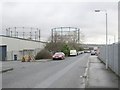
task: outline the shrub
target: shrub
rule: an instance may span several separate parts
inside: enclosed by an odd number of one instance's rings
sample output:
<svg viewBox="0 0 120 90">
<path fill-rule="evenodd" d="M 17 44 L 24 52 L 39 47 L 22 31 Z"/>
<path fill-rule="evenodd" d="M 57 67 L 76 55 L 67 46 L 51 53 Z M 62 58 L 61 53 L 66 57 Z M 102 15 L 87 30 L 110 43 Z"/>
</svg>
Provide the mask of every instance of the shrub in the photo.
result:
<svg viewBox="0 0 120 90">
<path fill-rule="evenodd" d="M 49 51 L 53 52 L 53 54 L 56 52 L 60 52 L 60 51 L 64 52 L 66 56 L 68 56 L 70 52 L 70 50 L 74 49 L 78 51 L 82 51 L 84 49 L 80 46 L 81 45 L 74 42 L 64 43 L 66 42 L 50 42 L 46 44 L 45 49 Z"/>
<path fill-rule="evenodd" d="M 78 51 L 83 51 L 84 50 L 83 47 L 79 47 Z"/>
<path fill-rule="evenodd" d="M 47 50 L 56 52 L 61 51 L 62 48 L 64 44 L 64 42 L 51 42 L 46 44 L 45 49 L 47 49 Z"/>
<path fill-rule="evenodd" d="M 36 60 L 43 59 L 51 59 L 52 55 L 51 54 L 48 50 L 44 49 L 40 51 L 40 53 L 39 51 L 35 57 Z"/>
<path fill-rule="evenodd" d="M 66 56 L 68 56 L 70 51 L 69 46 L 66 44 L 64 44 L 61 51 L 65 53 Z"/>
</svg>

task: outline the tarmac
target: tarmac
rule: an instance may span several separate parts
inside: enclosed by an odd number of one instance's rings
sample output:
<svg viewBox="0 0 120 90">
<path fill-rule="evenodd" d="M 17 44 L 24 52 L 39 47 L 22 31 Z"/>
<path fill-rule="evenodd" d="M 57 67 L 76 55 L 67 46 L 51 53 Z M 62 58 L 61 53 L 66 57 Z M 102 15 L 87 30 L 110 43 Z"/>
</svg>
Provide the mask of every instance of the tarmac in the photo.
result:
<svg viewBox="0 0 120 90">
<path fill-rule="evenodd" d="M 13 68 L 11 67 L 6 66 L 8 67 L 5 66 L 4 68 L 2 65 L 2 62 L 0 62 L 0 73 L 2 73 L 13 70 Z"/>
<path fill-rule="evenodd" d="M 11 71 L 18 67 L 22 67 L 17 65 L 21 64 L 21 63 L 20 59 L 19 61 L 4 61 L 0 62 L 0 73 L 5 73 L 3 72 Z M 52 60 L 49 59 L 45 59 L 41 60 L 31 61 L 32 62 L 47 62 Z M 30 63 L 28 62 L 21 62 L 24 63 Z M 17 63 L 17 64 L 16 65 L 16 63 Z"/>
<path fill-rule="evenodd" d="M 119 77 L 113 72 L 109 69 L 106 69 L 105 64 L 98 59 L 97 56 L 90 56 L 89 61 L 88 69 L 87 73 L 86 84 L 86 88 L 119 88 L 118 81 L 119 83 L 120 78 L 120 77 Z"/>
<path fill-rule="evenodd" d="M 86 85 L 85 83 L 85 88 L 119 88 L 119 85 L 118 84 L 120 80 L 120 76 L 119 78 L 114 72 L 109 69 L 106 69 L 105 64 L 98 59 L 97 56 L 91 56 L 90 55 L 89 60 L 86 71 L 85 76 L 86 81 L 85 79 L 85 81 Z M 11 67 L 7 67 L 5 64 L 4 67 L 1 67 L 2 65 L 0 62 L 1 66 L 0 64 L 0 73 L 2 73 L 13 70 L 15 68 Z M 42 62 L 40 61 L 44 62 L 49 61 L 51 60 L 47 60 L 47 59 L 45 60 L 39 60 L 36 62 Z M 8 63 L 12 63 L 10 62 L 6 62 L 8 66 Z M 18 60 L 17 62 L 19 62 Z"/>
</svg>

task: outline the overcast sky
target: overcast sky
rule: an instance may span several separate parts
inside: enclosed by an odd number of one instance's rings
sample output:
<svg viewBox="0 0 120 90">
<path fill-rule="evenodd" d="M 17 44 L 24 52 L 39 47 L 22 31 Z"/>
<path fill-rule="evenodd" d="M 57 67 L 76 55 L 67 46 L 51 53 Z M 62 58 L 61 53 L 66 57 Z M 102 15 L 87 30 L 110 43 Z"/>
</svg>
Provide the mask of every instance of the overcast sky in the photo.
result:
<svg viewBox="0 0 120 90">
<path fill-rule="evenodd" d="M 56 2 L 52 0 L 51 2 L 46 0 L 44 1 L 46 2 L 41 2 L 37 0 L 13 0 L 6 0 L 1 4 L 2 8 L 2 30 L 5 30 L 5 28 L 12 27 L 24 27 L 22 26 L 29 27 L 37 27 L 41 29 L 41 34 L 42 40 L 47 40 L 51 33 L 51 29 L 57 27 L 65 26 L 76 27 L 80 28 L 81 32 L 84 34 L 85 38 L 84 44 L 85 43 L 92 43 L 101 44 L 105 43 L 105 11 L 97 13 L 93 11 L 96 9 L 105 10 L 107 10 L 108 16 L 108 31 L 110 43 L 113 43 L 114 41 L 114 35 L 115 37 L 117 42 L 118 36 L 118 0 L 113 0 L 114 2 L 109 2 L 106 0 L 106 2 L 98 2 L 96 2 L 100 0 L 95 0 L 91 2 L 88 1 L 88 0 L 85 2 L 75 0 L 69 1 L 61 0 L 63 1 Z"/>
</svg>

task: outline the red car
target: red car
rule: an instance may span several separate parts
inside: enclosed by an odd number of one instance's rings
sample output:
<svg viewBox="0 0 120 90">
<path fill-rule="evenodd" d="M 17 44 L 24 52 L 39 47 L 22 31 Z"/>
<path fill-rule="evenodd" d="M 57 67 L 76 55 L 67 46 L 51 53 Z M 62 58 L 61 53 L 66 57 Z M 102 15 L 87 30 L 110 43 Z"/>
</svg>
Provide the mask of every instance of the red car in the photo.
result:
<svg viewBox="0 0 120 90">
<path fill-rule="evenodd" d="M 57 52 L 52 56 L 53 60 L 58 59 L 63 59 L 61 60 L 65 59 L 65 54 L 62 52 Z"/>
</svg>

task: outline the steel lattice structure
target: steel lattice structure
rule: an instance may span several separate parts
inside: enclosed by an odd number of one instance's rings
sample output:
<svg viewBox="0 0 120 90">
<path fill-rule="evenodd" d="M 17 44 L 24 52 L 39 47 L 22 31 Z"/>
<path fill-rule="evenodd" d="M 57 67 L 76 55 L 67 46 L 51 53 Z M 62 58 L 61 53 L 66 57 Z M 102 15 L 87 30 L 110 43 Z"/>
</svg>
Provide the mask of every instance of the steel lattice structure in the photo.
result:
<svg viewBox="0 0 120 90">
<path fill-rule="evenodd" d="M 19 38 L 28 39 L 35 40 L 39 40 L 40 42 L 40 29 L 39 28 L 29 27 L 8 27 L 10 28 L 6 28 L 6 36 Z"/>
<path fill-rule="evenodd" d="M 74 42 L 79 43 L 80 41 L 80 29 L 75 27 L 59 27 L 51 29 L 51 32 L 52 42 L 61 42 L 59 41 L 66 42 Z"/>
</svg>

